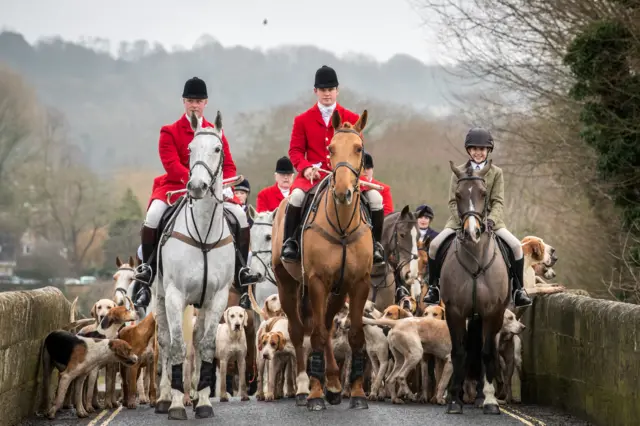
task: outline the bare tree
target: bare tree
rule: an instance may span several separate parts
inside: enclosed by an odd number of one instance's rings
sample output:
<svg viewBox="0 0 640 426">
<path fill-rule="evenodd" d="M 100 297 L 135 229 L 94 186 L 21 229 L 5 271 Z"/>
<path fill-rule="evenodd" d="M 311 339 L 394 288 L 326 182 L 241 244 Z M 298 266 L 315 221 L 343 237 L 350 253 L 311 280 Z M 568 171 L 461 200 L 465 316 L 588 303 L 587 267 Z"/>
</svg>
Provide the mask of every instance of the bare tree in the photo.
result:
<svg viewBox="0 0 640 426">
<path fill-rule="evenodd" d="M 66 142 L 63 116 L 55 111 L 49 110 L 41 140 L 41 161 L 38 167 L 32 170 L 33 186 L 30 185 L 32 195 L 31 226 L 41 235 L 50 241 L 58 241 L 65 247 L 68 261 L 75 272 L 80 273 L 85 265 L 84 261 L 90 249 L 101 242 L 96 241 L 99 231 L 107 225 L 110 198 L 105 186 L 96 175 L 74 158 L 74 150 Z"/>
</svg>

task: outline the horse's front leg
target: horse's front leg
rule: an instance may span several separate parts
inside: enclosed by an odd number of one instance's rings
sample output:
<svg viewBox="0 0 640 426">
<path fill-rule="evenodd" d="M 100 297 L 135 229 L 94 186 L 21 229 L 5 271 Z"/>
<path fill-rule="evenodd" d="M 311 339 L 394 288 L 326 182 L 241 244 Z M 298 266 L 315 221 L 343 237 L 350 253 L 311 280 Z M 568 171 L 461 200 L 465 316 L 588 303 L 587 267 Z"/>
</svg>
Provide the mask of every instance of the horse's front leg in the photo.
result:
<svg viewBox="0 0 640 426">
<path fill-rule="evenodd" d="M 307 357 L 303 346 L 304 338 L 304 327 L 300 317 L 298 306 L 299 284 L 285 269 L 283 265 L 278 265 L 274 271 L 278 281 L 278 291 L 281 307 L 288 319 L 288 327 L 291 341 L 295 349 L 296 357 L 296 406 L 302 406 L 306 405 L 308 396 L 310 392 L 309 387 L 309 377 L 306 370 L 307 362 Z M 267 371 L 269 368 L 270 363 L 267 363 Z"/>
<path fill-rule="evenodd" d="M 329 334 L 325 322 L 327 311 L 327 294 L 324 283 L 317 276 L 311 276 L 309 279 L 308 289 L 312 313 L 313 329 L 311 336 L 311 351 L 308 370 L 310 374 L 310 392 L 307 401 L 307 408 L 312 411 L 316 411 L 326 409 L 324 401 L 325 367 L 325 346 L 330 343 Z M 335 368 L 334 376 L 337 383 L 332 380 L 332 391 L 336 390 L 339 396 L 341 388 L 337 366 L 334 358 L 327 361 L 333 361 Z"/>
<path fill-rule="evenodd" d="M 467 338 L 466 321 L 464 317 L 451 315 L 448 311 L 446 321 L 448 326 L 452 345 L 451 355 L 453 367 L 452 377 L 449 381 L 449 387 L 447 391 L 447 400 L 448 404 L 446 414 L 463 414 L 463 400 L 459 397 L 466 374 L 465 362 L 466 354 L 465 342 Z"/>
<path fill-rule="evenodd" d="M 186 350 L 182 332 L 183 314 L 185 307 L 185 301 L 183 295 L 172 282 L 167 286 L 165 303 L 167 317 L 169 325 L 170 342 L 168 358 L 171 368 L 170 372 L 171 376 L 171 403 L 168 413 L 168 418 L 175 420 L 187 420 L 187 415 L 183 400 L 184 394 L 183 369 L 183 364 L 186 354 Z"/>
<path fill-rule="evenodd" d="M 198 396 L 198 402 L 195 411 L 196 418 L 209 418 L 214 416 L 210 398 L 213 377 L 215 373 L 214 357 L 216 348 L 216 344 L 215 340 L 217 332 L 217 328 L 228 301 L 229 286 L 227 285 L 215 293 L 209 301 L 205 302 L 205 306 L 199 310 L 198 315 L 204 315 L 204 333 L 202 338 L 197 343 L 196 349 L 198 352 L 200 360 L 200 374 L 197 388 Z M 225 383 L 223 373 L 221 369 L 221 382 Z M 223 398 L 224 393 L 221 391 L 220 397 Z"/>
<path fill-rule="evenodd" d="M 155 413 L 163 414 L 167 414 L 171 405 L 171 384 L 169 358 L 170 338 L 169 327 L 165 303 L 167 302 L 164 296 L 159 295 L 157 301 L 156 307 L 158 352 L 157 358 L 159 358 L 161 365 L 161 374 L 159 390 L 160 390 L 160 395 L 155 407 Z M 161 281 L 155 285 L 162 285 Z"/>
<path fill-rule="evenodd" d="M 368 278 L 354 285 L 349 289 L 349 313 L 351 325 L 348 338 L 351 349 L 351 364 L 349 381 L 350 385 L 350 408 L 367 409 L 368 405 L 363 386 L 364 382 L 364 371 L 366 362 L 365 339 L 362 319 L 369 288 L 369 282 Z"/>
<path fill-rule="evenodd" d="M 335 316 L 344 305 L 346 297 L 346 293 L 338 295 L 330 294 L 325 317 L 325 326 L 328 331 L 324 352 L 326 363 L 326 376 L 327 382 L 326 386 L 327 390 L 326 397 L 328 402 L 333 405 L 339 405 L 342 401 L 342 386 L 340 378 L 340 370 L 337 364 L 333 350 L 331 335 L 331 331 L 334 323 Z"/>
<path fill-rule="evenodd" d="M 484 395 L 483 414 L 500 414 L 500 409 L 495 394 L 495 388 L 493 382 L 499 372 L 498 349 L 497 347 L 496 336 L 502 326 L 503 313 L 494 317 L 500 319 L 488 318 L 484 320 L 482 325 L 483 331 L 483 338 L 482 359 L 484 366 L 484 384 L 483 391 Z"/>
</svg>

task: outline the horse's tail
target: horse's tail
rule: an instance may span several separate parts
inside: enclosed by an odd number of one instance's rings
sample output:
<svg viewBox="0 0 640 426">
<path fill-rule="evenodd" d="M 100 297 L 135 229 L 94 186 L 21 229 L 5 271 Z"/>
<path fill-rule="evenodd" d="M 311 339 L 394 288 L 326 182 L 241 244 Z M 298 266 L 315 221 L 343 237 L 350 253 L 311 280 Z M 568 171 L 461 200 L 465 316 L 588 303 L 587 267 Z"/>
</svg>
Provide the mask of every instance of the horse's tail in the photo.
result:
<svg viewBox="0 0 640 426">
<path fill-rule="evenodd" d="M 386 318 L 372 319 L 367 317 L 363 317 L 362 319 L 364 324 L 367 325 L 371 325 L 386 326 L 392 328 L 393 328 L 398 324 L 399 320 L 397 320 Z"/>
<path fill-rule="evenodd" d="M 257 303 L 253 293 L 253 288 L 256 284 L 252 284 L 248 286 L 248 293 L 251 304 L 252 310 L 259 315 L 264 321 L 265 317 L 265 313 L 264 312 Z"/>
<path fill-rule="evenodd" d="M 483 340 L 482 319 L 478 316 L 474 316 L 469 320 L 467 330 L 467 362 L 469 370 L 468 376 L 474 378 L 477 380 L 483 380 L 482 369 L 482 356 Z"/>
</svg>

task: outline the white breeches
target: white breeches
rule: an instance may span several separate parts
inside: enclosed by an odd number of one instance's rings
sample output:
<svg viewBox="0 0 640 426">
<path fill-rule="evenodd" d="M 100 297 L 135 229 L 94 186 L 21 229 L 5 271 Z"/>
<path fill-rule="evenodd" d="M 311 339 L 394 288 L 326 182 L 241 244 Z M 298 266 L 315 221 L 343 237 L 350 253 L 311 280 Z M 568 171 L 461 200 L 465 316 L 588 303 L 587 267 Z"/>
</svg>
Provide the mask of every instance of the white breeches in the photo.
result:
<svg viewBox="0 0 640 426">
<path fill-rule="evenodd" d="M 164 213 L 169 206 L 162 201 L 157 199 L 152 201 L 147 213 L 144 224 L 146 226 L 153 229 L 157 228 Z M 229 202 L 224 202 L 224 208 L 232 213 L 237 220 L 241 228 L 245 228 L 249 226 L 246 214 L 240 205 Z"/>
<path fill-rule="evenodd" d="M 240 228 L 245 228 L 249 226 L 248 220 L 245 212 L 240 205 L 230 202 L 224 202 L 224 208 L 232 213 L 238 222 Z"/>
<path fill-rule="evenodd" d="M 501 228 L 495 231 L 496 235 L 503 239 L 508 244 L 514 255 L 515 260 L 522 259 L 523 253 L 521 243 L 507 228 Z M 447 237 L 456 232 L 453 228 L 445 228 L 432 240 L 429 246 L 428 256 L 432 259 L 434 259 L 441 244 Z"/>
<path fill-rule="evenodd" d="M 372 211 L 378 211 L 383 209 L 383 200 L 381 194 L 376 189 L 371 189 L 363 193 L 369 203 Z M 290 192 L 292 193 L 289 196 L 289 203 L 295 207 L 301 207 L 305 196 L 305 192 L 298 188 L 297 188 Z"/>
<path fill-rule="evenodd" d="M 381 195 L 377 190 L 373 189 L 369 189 L 368 191 L 362 193 L 364 197 L 366 197 L 372 211 L 378 211 L 383 209 L 383 199 Z"/>
<path fill-rule="evenodd" d="M 146 217 L 144 222 L 144 226 L 153 229 L 157 228 L 162 217 L 165 212 L 169 206 L 164 202 L 155 198 L 152 202 L 147 212 Z"/>
</svg>

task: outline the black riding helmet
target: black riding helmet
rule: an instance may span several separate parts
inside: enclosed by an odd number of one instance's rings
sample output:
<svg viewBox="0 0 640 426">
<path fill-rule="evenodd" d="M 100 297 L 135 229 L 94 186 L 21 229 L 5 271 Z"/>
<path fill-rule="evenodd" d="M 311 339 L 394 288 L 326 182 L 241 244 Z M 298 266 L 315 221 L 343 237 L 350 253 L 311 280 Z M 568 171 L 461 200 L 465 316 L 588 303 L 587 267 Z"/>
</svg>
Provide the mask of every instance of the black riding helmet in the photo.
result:
<svg viewBox="0 0 640 426">
<path fill-rule="evenodd" d="M 483 128 L 471 128 L 467 134 L 465 140 L 465 150 L 467 150 L 471 147 L 487 147 L 491 152 L 494 147 L 494 141 L 492 136 L 489 131 Z"/>
</svg>

